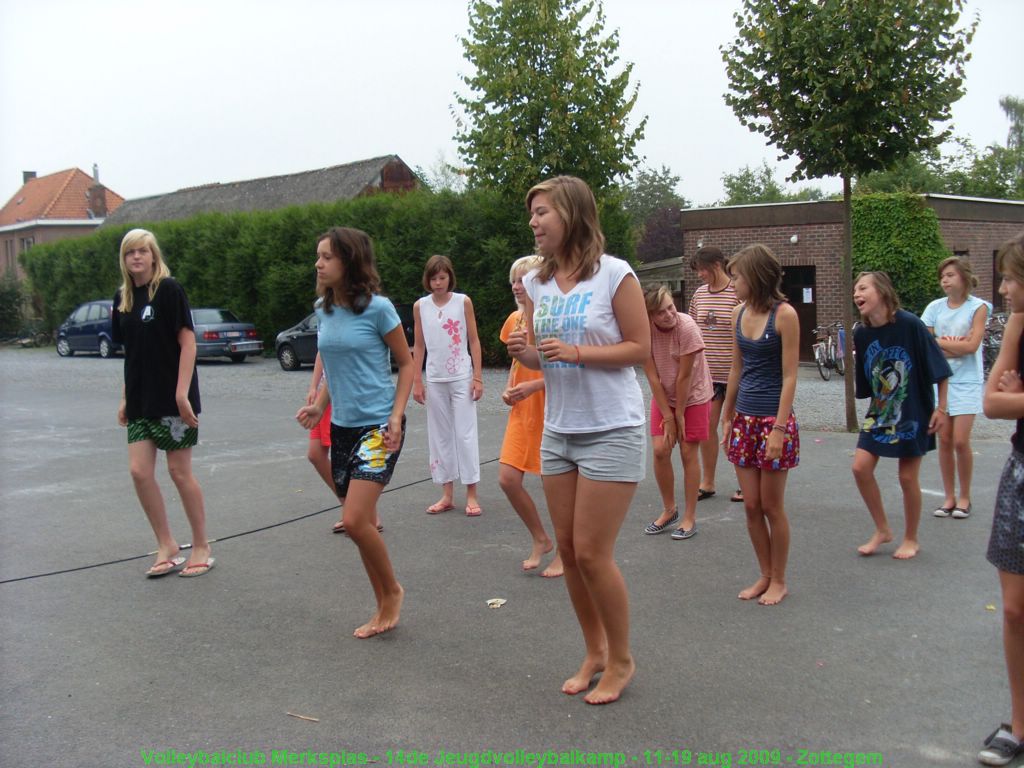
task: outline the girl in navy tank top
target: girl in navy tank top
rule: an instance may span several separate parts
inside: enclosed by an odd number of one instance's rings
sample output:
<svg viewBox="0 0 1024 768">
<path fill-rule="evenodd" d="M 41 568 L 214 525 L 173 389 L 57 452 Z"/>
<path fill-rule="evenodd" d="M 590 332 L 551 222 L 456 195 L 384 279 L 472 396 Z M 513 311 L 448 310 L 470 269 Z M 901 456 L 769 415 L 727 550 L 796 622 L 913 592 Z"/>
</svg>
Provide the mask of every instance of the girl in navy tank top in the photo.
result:
<svg viewBox="0 0 1024 768">
<path fill-rule="evenodd" d="M 1011 312 L 1005 328 L 1001 348 L 985 388 L 984 411 L 989 418 L 1016 420 L 1016 431 L 1012 439 L 1012 450 L 1004 468 L 998 488 L 987 558 L 998 570 L 1003 602 L 1003 636 L 1011 703 L 1011 717 L 986 739 L 977 759 L 986 765 L 1004 765 L 1024 751 L 1024 613 L 1024 381 L 1024 239 L 1024 232 L 1001 247 L 997 255 L 997 266 L 1003 278 L 999 290 Z"/>
<path fill-rule="evenodd" d="M 776 605 L 788 594 L 785 577 L 790 535 L 783 499 L 789 469 L 799 464 L 799 432 L 793 411 L 798 365 L 799 323 L 796 312 L 781 291 L 782 267 L 776 256 L 765 245 L 755 244 L 742 249 L 729 260 L 727 270 L 733 280 L 738 298 L 743 302 L 733 312 L 732 323 L 735 330 L 732 363 L 722 415 L 722 431 L 729 461 L 735 465 L 743 495 L 747 524 L 760 572 L 759 578 L 737 596 L 745 601 L 757 598 L 760 605 Z"/>
</svg>

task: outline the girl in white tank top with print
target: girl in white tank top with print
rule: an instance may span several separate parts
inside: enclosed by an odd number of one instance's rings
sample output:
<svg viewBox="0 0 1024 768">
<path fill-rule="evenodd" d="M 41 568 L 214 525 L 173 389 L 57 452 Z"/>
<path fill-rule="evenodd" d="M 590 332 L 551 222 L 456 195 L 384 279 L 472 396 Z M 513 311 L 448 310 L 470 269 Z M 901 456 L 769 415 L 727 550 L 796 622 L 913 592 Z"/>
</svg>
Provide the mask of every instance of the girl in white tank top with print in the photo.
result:
<svg viewBox="0 0 1024 768">
<path fill-rule="evenodd" d="M 483 392 L 481 351 L 472 303 L 467 295 L 453 292 L 456 281 L 451 260 L 444 256 L 432 256 L 424 267 L 423 286 L 430 294 L 418 300 L 414 307 L 414 400 L 427 406 L 429 458 L 432 481 L 443 486 L 442 497 L 426 509 L 428 514 L 437 514 L 454 509 L 454 480 L 460 479 L 467 487 L 466 516 L 476 517 L 482 512 L 477 493 L 480 472 L 476 404 Z M 422 371 L 425 354 L 426 358 L 426 384 Z"/>
</svg>

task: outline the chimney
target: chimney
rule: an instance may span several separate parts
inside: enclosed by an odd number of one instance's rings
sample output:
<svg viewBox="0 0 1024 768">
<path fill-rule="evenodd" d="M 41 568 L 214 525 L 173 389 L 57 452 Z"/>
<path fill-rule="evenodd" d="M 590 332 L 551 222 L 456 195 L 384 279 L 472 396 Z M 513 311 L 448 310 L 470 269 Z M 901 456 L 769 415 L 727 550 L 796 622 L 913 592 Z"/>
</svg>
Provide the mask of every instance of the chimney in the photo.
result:
<svg viewBox="0 0 1024 768">
<path fill-rule="evenodd" d="M 92 218 L 106 218 L 107 212 L 105 189 L 99 182 L 99 176 L 98 165 L 93 163 L 93 184 L 88 191 L 88 203 L 89 213 Z"/>
<path fill-rule="evenodd" d="M 31 180 L 36 178 L 37 175 L 35 171 L 23 171 L 23 185 L 27 183 Z"/>
</svg>

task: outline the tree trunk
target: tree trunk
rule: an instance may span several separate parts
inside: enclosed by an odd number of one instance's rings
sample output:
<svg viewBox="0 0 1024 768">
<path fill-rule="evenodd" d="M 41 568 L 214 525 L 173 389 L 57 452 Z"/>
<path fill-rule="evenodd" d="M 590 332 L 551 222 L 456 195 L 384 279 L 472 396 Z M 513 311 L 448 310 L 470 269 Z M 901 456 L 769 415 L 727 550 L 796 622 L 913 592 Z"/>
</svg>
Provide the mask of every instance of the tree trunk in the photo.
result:
<svg viewBox="0 0 1024 768">
<path fill-rule="evenodd" d="M 852 263 L 852 223 L 851 182 L 849 174 L 843 174 L 843 210 L 844 214 L 843 235 L 843 252 L 841 262 L 840 286 L 842 307 L 842 322 L 845 329 L 845 343 L 843 352 L 846 374 L 844 378 L 845 394 L 846 427 L 849 432 L 858 431 L 855 397 L 855 364 L 853 358 L 853 307 L 852 298 L 853 286 Z"/>
</svg>

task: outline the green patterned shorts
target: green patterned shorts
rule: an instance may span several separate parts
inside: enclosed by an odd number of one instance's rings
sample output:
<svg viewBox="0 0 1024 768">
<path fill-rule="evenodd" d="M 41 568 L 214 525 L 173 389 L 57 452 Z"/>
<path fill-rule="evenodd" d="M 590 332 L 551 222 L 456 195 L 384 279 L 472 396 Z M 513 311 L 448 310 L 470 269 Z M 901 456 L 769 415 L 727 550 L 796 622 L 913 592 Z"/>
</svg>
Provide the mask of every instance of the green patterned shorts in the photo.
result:
<svg viewBox="0 0 1024 768">
<path fill-rule="evenodd" d="M 166 416 L 158 419 L 139 418 L 129 421 L 127 428 L 128 436 L 128 443 L 146 440 L 151 440 L 161 450 L 168 451 L 191 448 L 198 443 L 198 428 L 188 427 L 179 416 Z"/>
</svg>

